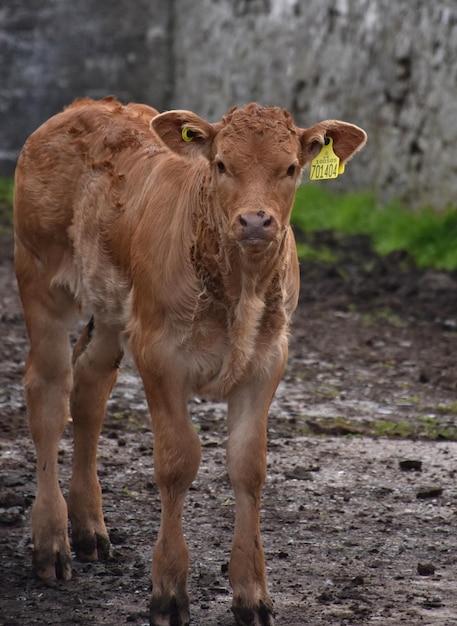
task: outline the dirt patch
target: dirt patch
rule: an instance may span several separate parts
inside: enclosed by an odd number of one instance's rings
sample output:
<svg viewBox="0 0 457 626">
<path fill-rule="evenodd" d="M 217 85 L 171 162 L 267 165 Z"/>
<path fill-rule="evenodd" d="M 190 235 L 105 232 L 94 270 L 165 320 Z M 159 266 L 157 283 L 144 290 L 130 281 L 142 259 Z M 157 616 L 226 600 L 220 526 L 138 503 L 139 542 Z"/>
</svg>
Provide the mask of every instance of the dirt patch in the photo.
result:
<svg viewBox="0 0 457 626">
<path fill-rule="evenodd" d="M 278 625 L 450 625 L 457 622 L 457 549 L 456 425 L 457 408 L 457 275 L 416 270 L 401 253 L 379 259 L 364 237 L 339 238 L 323 233 L 309 238 L 316 245 L 327 245 L 340 260 L 336 263 L 302 263 L 302 296 L 292 329 L 290 362 L 270 412 L 268 475 L 262 509 L 263 536 Z M 148 625 L 149 574 L 151 550 L 158 527 L 160 506 L 152 470 L 152 440 L 143 392 L 131 362 L 127 358 L 111 400 L 100 444 L 99 466 L 107 523 L 113 545 L 109 561 L 90 565 L 74 561 L 74 577 L 69 583 L 48 587 L 32 577 L 29 517 L 35 491 L 34 458 L 20 382 L 27 344 L 12 268 L 12 237 L 0 237 L 0 551 L 1 625 L 122 624 Z M 232 626 L 227 566 L 235 507 L 225 467 L 225 405 L 195 399 L 191 403 L 194 425 L 200 430 L 204 459 L 185 506 L 185 528 L 191 554 L 190 585 L 193 625 Z M 71 423 L 61 444 L 60 465 L 62 490 L 67 491 L 71 461 Z"/>
</svg>

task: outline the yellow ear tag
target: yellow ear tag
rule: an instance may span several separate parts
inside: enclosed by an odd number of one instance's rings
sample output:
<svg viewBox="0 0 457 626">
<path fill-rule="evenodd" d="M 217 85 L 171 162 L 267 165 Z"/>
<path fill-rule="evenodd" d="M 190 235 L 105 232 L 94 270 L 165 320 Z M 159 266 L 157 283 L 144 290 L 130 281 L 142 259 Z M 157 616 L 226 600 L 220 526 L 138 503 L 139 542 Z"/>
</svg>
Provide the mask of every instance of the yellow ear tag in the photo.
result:
<svg viewBox="0 0 457 626">
<path fill-rule="evenodd" d="M 344 163 L 340 164 L 340 160 L 333 150 L 333 139 L 330 137 L 326 137 L 325 142 L 321 149 L 320 153 L 311 161 L 310 180 L 320 180 L 333 179 L 344 172 Z"/>
<path fill-rule="evenodd" d="M 196 135 L 195 131 L 193 131 L 190 127 L 186 126 L 185 125 L 182 129 L 182 138 L 185 142 L 189 142 L 193 141 Z"/>
</svg>

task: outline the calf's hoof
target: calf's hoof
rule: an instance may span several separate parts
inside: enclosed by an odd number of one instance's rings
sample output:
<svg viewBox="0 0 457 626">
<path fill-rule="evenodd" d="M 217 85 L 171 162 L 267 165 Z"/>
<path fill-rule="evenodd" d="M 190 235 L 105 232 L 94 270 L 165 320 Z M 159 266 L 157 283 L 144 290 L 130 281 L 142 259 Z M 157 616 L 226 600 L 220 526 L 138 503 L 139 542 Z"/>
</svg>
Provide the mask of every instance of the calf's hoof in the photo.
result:
<svg viewBox="0 0 457 626">
<path fill-rule="evenodd" d="M 110 550 L 110 542 L 108 536 L 97 534 L 77 534 L 73 533 L 72 538 L 72 545 L 77 557 L 81 560 L 90 562 L 95 561 L 107 560 L 109 558 Z"/>
<path fill-rule="evenodd" d="M 274 626 L 274 620 L 273 616 L 272 605 L 261 602 L 257 608 L 249 608 L 236 605 L 232 605 L 232 609 L 236 622 L 237 626 Z"/>
<path fill-rule="evenodd" d="M 186 597 L 179 601 L 176 597 L 166 598 L 152 596 L 150 604 L 150 626 L 189 626 L 190 622 L 189 603 L 188 599 Z"/>
<path fill-rule="evenodd" d="M 66 581 L 70 580 L 72 575 L 71 568 L 71 558 L 69 546 L 64 544 L 60 549 L 41 549 L 37 548 L 33 550 L 32 559 L 32 565 L 33 571 L 37 577 L 47 583 L 51 583 L 57 579 L 61 579 Z"/>
</svg>

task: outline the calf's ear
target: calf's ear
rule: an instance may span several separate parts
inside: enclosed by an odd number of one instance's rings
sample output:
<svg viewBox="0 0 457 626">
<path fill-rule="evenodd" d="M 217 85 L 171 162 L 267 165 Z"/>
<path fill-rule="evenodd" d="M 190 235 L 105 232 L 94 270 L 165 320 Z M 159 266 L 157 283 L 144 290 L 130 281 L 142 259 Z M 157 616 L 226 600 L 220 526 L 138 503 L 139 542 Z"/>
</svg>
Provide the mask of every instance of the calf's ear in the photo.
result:
<svg viewBox="0 0 457 626">
<path fill-rule="evenodd" d="M 352 124 L 336 120 L 327 120 L 314 125 L 307 129 L 302 129 L 300 138 L 302 150 L 302 166 L 306 166 L 314 157 L 318 155 L 327 137 L 333 138 L 333 150 L 343 164 L 350 160 L 354 154 L 364 146 L 367 140 L 367 135 L 364 130 Z"/>
<path fill-rule="evenodd" d="M 216 133 L 215 125 L 210 124 L 192 112 L 184 110 L 172 110 L 158 115 L 151 120 L 151 128 L 171 150 L 183 156 L 193 156 L 202 155 L 209 159 L 210 158 L 212 142 Z"/>
</svg>

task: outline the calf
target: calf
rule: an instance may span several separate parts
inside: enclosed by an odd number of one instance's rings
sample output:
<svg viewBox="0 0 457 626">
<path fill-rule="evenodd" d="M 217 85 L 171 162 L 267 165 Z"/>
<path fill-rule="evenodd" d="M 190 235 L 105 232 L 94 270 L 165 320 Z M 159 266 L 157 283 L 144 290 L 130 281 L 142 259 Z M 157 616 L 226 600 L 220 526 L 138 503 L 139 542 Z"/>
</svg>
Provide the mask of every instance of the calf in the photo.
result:
<svg viewBox="0 0 457 626">
<path fill-rule="evenodd" d="M 344 164 L 365 143 L 366 135 L 359 127 L 339 121 L 325 121 L 306 129 L 298 128 L 285 110 L 254 105 L 232 109 L 220 122 L 211 124 L 191 112 L 180 110 L 161 113 L 142 105 L 123 106 L 111 97 L 100 102 L 80 100 L 42 125 L 27 141 L 18 160 L 15 188 L 15 267 L 30 343 L 24 380 L 30 427 L 36 450 L 38 488 L 32 513 L 33 567 L 40 578 L 71 578 L 70 546 L 67 534 L 67 505 L 59 486 L 57 464 L 59 441 L 71 412 L 74 429 L 74 459 L 68 501 L 74 551 L 79 558 L 91 561 L 108 556 L 109 539 L 102 512 L 101 491 L 96 470 L 97 445 L 108 398 L 116 379 L 124 344 L 127 340 L 144 384 L 154 432 L 154 468 L 162 502 L 161 521 L 153 556 L 150 621 L 153 626 L 182 626 L 190 622 L 187 587 L 188 551 L 182 529 L 183 504 L 200 462 L 200 442 L 188 416 L 187 402 L 191 393 L 223 398 L 228 402 L 227 466 L 235 497 L 235 522 L 229 573 L 233 594 L 232 608 L 238 625 L 273 625 L 272 604 L 268 591 L 259 523 L 260 498 L 266 471 L 267 412 L 288 358 L 287 333 L 299 290 L 299 271 L 293 235 L 289 222 L 294 195 L 303 170 L 331 137 L 334 150 Z M 84 304 L 93 314 L 71 353 L 68 330 L 75 312 Z"/>
</svg>

